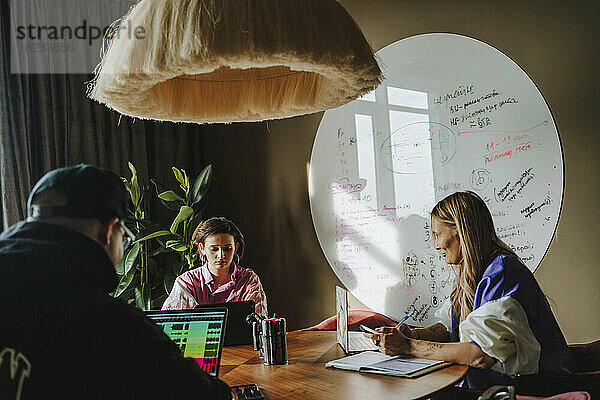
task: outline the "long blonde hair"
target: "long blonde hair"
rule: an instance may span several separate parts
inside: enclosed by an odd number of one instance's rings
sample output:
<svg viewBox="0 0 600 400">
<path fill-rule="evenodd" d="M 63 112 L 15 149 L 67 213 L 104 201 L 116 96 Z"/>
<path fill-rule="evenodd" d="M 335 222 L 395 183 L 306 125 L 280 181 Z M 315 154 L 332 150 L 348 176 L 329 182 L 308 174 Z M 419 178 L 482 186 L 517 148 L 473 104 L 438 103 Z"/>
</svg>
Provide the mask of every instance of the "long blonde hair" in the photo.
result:
<svg viewBox="0 0 600 400">
<path fill-rule="evenodd" d="M 431 217 L 457 231 L 462 255 L 462 259 L 458 264 L 453 265 L 456 275 L 456 279 L 450 296 L 450 300 L 459 322 L 463 321 L 472 310 L 476 288 L 485 269 L 495 256 L 501 253 L 508 254 L 518 257 L 511 248 L 498 237 L 495 230 L 491 214 L 484 201 L 474 192 L 466 191 L 464 192 L 456 192 L 439 201 L 431 212 Z"/>
</svg>

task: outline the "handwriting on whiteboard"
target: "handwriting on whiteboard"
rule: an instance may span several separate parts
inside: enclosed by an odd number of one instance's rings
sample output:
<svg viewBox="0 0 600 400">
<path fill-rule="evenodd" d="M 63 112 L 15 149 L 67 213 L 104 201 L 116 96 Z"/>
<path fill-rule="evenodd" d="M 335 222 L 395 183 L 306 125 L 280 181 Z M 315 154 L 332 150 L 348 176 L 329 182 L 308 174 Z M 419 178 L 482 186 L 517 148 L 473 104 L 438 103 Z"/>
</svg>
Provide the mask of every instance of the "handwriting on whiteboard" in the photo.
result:
<svg viewBox="0 0 600 400">
<path fill-rule="evenodd" d="M 329 188 L 330 193 L 334 195 L 339 194 L 344 194 L 342 193 L 348 194 L 362 191 L 366 185 L 366 179 L 361 179 L 357 182 L 351 182 L 349 178 L 345 177 L 330 183 Z"/>
</svg>

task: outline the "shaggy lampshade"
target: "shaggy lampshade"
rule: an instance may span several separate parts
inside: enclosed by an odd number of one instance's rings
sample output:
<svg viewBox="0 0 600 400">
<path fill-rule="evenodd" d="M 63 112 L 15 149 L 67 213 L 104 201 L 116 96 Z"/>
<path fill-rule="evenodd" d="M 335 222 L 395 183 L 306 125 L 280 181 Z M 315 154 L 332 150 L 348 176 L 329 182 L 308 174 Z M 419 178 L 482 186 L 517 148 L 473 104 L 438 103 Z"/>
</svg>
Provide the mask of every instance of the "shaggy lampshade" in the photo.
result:
<svg viewBox="0 0 600 400">
<path fill-rule="evenodd" d="M 96 76 L 87 89 L 89 97 L 123 114 L 138 118 L 182 122 L 210 123 L 219 122 L 254 121 L 287 117 L 320 111 L 342 105 L 374 89 L 382 81 L 381 72 L 373 56 L 372 50 L 359 28 L 342 6 L 333 0 L 141 0 L 121 20 L 115 29 L 102 60 L 96 69 Z"/>
</svg>

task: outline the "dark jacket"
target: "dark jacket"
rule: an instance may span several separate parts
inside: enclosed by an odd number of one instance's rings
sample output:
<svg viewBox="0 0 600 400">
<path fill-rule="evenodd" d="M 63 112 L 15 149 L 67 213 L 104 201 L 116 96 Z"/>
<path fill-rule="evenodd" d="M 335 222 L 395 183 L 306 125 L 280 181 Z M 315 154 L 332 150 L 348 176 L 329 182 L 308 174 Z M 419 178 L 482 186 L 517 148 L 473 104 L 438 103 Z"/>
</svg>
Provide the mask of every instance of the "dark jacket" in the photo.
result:
<svg viewBox="0 0 600 400">
<path fill-rule="evenodd" d="M 116 287 L 117 277 L 108 255 L 100 245 L 83 235 L 58 226 L 36 222 L 19 222 L 0 236 L 0 399 L 27 399 L 50 398 L 79 399 L 96 398 L 101 399 L 172 398 L 227 399 L 231 397 L 227 385 L 203 372 L 193 360 L 183 358 L 178 347 L 140 312 L 107 294 Z"/>
</svg>

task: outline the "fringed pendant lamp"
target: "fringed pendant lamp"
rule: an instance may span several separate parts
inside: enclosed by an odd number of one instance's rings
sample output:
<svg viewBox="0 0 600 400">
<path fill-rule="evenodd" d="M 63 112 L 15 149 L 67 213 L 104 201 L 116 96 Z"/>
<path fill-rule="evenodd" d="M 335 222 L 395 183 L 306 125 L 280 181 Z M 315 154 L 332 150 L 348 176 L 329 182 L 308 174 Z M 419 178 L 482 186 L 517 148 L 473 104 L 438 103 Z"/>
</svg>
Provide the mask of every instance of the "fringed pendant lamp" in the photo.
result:
<svg viewBox="0 0 600 400">
<path fill-rule="evenodd" d="M 383 78 L 370 46 L 355 22 L 336 0 L 141 0 L 121 20 L 96 71 L 96 76 L 87 89 L 89 97 L 123 114 L 137 118 L 179 122 L 206 123 L 267 120 L 306 114 L 340 106 L 374 89 Z"/>
</svg>

